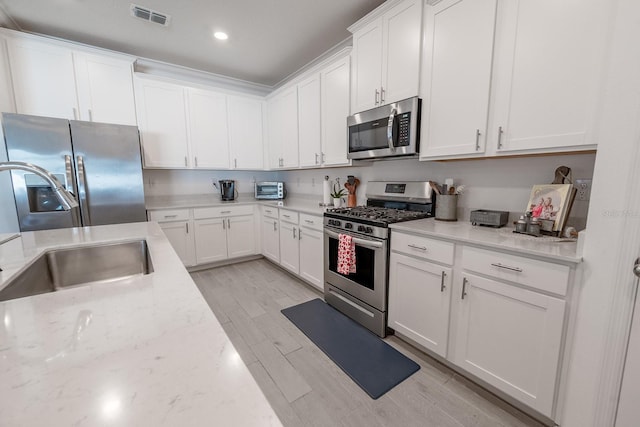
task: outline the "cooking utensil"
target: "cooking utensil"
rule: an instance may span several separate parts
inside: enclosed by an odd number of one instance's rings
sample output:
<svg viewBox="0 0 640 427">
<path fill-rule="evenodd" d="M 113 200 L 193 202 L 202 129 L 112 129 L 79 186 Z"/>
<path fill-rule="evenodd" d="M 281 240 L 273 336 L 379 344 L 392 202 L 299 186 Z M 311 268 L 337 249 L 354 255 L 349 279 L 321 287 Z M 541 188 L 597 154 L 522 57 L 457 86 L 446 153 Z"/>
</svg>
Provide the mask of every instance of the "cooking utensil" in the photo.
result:
<svg viewBox="0 0 640 427">
<path fill-rule="evenodd" d="M 354 207 L 357 205 L 357 201 L 356 190 L 360 183 L 360 180 L 349 174 L 347 181 L 344 185 L 348 192 L 347 205 L 349 207 Z"/>
</svg>

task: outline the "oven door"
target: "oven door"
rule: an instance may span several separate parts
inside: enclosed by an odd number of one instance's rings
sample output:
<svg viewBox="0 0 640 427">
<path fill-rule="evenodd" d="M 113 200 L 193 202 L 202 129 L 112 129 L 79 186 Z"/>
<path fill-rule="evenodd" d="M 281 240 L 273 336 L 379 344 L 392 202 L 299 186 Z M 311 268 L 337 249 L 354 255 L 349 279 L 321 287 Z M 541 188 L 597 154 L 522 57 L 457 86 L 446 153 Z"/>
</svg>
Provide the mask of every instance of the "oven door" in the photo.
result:
<svg viewBox="0 0 640 427">
<path fill-rule="evenodd" d="M 324 259 L 325 267 L 324 271 L 325 293 L 327 289 L 327 284 L 335 287 L 382 312 L 387 312 L 387 289 L 386 285 L 388 273 L 387 265 L 388 249 L 388 241 L 384 239 L 379 239 L 363 237 L 349 233 L 352 237 L 355 244 L 356 260 L 356 273 L 344 275 L 337 272 L 338 249 L 339 233 L 328 227 L 324 228 Z"/>
</svg>

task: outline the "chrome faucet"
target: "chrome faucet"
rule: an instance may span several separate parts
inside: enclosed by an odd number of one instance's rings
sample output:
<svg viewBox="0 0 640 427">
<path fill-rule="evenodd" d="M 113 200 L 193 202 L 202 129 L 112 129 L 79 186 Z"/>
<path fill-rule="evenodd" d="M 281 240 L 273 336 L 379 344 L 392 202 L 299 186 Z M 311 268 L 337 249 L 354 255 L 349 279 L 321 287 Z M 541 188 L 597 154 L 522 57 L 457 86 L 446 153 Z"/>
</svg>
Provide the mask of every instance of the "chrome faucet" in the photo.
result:
<svg viewBox="0 0 640 427">
<path fill-rule="evenodd" d="M 78 203 L 74 196 L 65 189 L 63 185 L 52 173 L 41 167 L 30 163 L 13 161 L 7 162 L 0 162 L 0 171 L 16 169 L 23 170 L 34 173 L 40 176 L 48 182 L 52 188 L 56 196 L 60 202 L 64 210 L 70 210 L 73 208 L 78 207 Z"/>
</svg>

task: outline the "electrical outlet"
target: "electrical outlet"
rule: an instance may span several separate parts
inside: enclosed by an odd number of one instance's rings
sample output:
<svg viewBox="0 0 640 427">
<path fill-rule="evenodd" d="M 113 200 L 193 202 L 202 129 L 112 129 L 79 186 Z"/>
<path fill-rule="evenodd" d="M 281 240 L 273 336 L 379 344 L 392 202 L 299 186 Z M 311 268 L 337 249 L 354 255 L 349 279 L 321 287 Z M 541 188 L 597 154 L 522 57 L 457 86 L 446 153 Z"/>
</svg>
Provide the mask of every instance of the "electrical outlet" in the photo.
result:
<svg viewBox="0 0 640 427">
<path fill-rule="evenodd" d="M 575 179 L 575 185 L 577 189 L 576 199 L 580 201 L 590 201 L 590 196 L 592 184 L 592 179 Z"/>
</svg>

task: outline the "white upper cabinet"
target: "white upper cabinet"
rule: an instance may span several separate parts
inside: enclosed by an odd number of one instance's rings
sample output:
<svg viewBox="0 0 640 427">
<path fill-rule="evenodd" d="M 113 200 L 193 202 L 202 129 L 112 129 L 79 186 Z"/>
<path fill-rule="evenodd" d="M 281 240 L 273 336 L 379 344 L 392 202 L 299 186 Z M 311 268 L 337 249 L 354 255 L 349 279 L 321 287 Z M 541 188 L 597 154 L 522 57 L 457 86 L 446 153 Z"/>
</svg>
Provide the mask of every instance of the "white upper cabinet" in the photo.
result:
<svg viewBox="0 0 640 427">
<path fill-rule="evenodd" d="M 326 67 L 321 71 L 321 142 L 322 150 L 321 159 L 323 166 L 349 165 L 350 162 L 347 157 L 347 118 L 349 114 L 350 74 L 350 58 L 348 55 Z"/>
<path fill-rule="evenodd" d="M 486 0 L 445 0 L 433 6 L 426 6 L 424 60 L 422 79 L 423 114 L 420 156 L 421 160 L 571 151 L 594 149 L 597 143 L 592 126 L 596 121 L 598 84 L 604 61 L 604 41 L 606 37 L 607 3 L 593 0 L 566 2 L 523 0 L 506 1 Z"/>
<path fill-rule="evenodd" d="M 150 79 L 135 78 L 135 82 L 137 110 L 143 148 L 143 158 L 145 167 L 156 168 L 185 168 L 190 166 L 189 157 L 187 128 L 188 124 L 184 90 L 182 86 Z"/>
<path fill-rule="evenodd" d="M 467 155 L 484 152 L 489 104 L 496 7 L 496 0 L 445 0 L 432 7 L 427 6 L 425 12 L 424 63 L 422 77 L 424 92 L 422 96 L 422 120 L 420 158 L 424 159 L 444 155 Z"/>
<path fill-rule="evenodd" d="M 353 35 L 353 58 L 352 83 L 353 91 L 351 103 L 351 112 L 357 112 L 418 95 L 419 85 L 422 15 L 422 0 L 405 0 L 400 2 L 387 2 L 357 23 L 349 28 Z"/>
<path fill-rule="evenodd" d="M 604 60 L 604 45 L 609 3 L 595 0 L 582 0 L 578 2 L 559 2 L 551 0 L 519 0 L 499 2 L 495 68 L 494 72 L 495 98 L 493 118 L 490 122 L 489 143 L 498 153 L 531 150 L 561 151 L 595 148 L 596 141 L 592 126 L 596 121 L 598 84 Z"/>
<path fill-rule="evenodd" d="M 61 118 L 123 124 L 136 125 L 136 118 L 132 79 L 132 61 L 104 55 L 92 54 L 73 50 L 60 44 L 24 37 L 7 37 L 10 64 L 16 104 L 17 113 Z"/>
<path fill-rule="evenodd" d="M 283 90 L 268 101 L 269 125 L 269 165 L 271 169 L 286 168 L 294 168 L 298 166 L 298 110 L 297 87 L 294 85 Z"/>
<path fill-rule="evenodd" d="M 80 120 L 137 126 L 132 73 L 132 61 L 82 53 L 74 53 L 74 61 L 78 91 L 79 113 Z"/>
<path fill-rule="evenodd" d="M 263 118 L 264 102 L 257 99 L 234 96 L 227 96 L 229 132 L 229 140 L 231 168 L 238 169 L 262 169 L 264 165 L 263 122 Z"/>
<path fill-rule="evenodd" d="M 224 94 L 208 91 L 193 89 L 187 89 L 189 127 L 189 138 L 192 150 L 192 166 L 196 168 L 219 169 L 229 169 L 229 143 L 227 123 L 227 100 Z"/>
<path fill-rule="evenodd" d="M 298 84 L 297 90 L 298 94 L 298 130 L 299 152 L 299 166 L 306 167 L 320 166 L 322 162 L 321 123 L 321 91 L 320 74 L 314 73 L 310 77 Z"/>
</svg>

